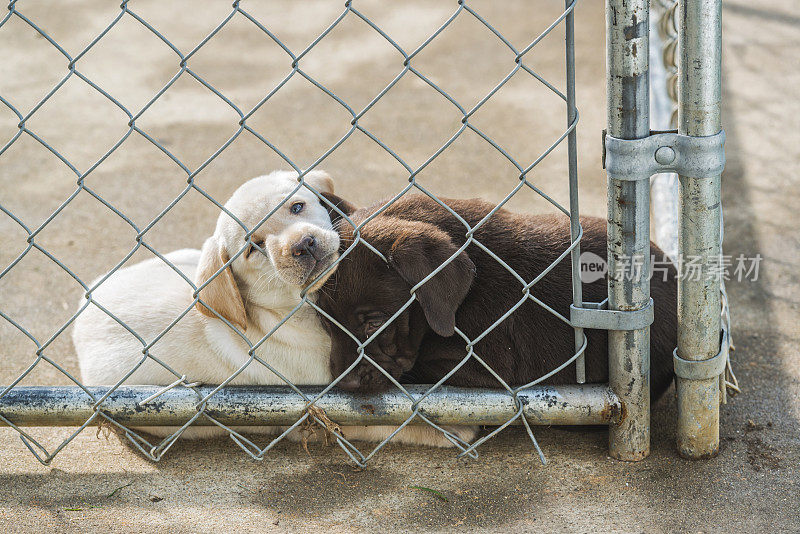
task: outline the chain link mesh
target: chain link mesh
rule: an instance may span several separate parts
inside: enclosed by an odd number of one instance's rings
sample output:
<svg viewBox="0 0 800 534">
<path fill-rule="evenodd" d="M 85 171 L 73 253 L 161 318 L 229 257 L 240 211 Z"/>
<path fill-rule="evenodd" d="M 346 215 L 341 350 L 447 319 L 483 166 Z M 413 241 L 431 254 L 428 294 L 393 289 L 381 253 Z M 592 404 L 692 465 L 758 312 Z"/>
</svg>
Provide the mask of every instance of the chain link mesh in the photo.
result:
<svg viewBox="0 0 800 534">
<path fill-rule="evenodd" d="M 25 3 L 16 0 L 8 3 L 8 11 L 0 22 L 0 33 L 11 20 L 24 23 L 66 60 L 66 70 L 56 85 L 27 110 L 1 94 L 0 101 L 17 118 L 17 131 L 0 149 L 0 165 L 4 154 L 24 137 L 34 140 L 76 176 L 76 189 L 38 226 L 30 226 L 2 203 L 0 210 L 25 232 L 25 248 L 0 273 L 0 280 L 16 268 L 36 248 L 82 288 L 86 303 L 49 337 L 36 336 L 13 318 L 13 310 L 0 306 L 0 316 L 34 344 L 32 363 L 0 392 L 4 397 L 38 366 L 48 363 L 86 393 L 93 403 L 94 414 L 56 447 L 48 449 L 30 433 L 0 414 L 1 421 L 18 432 L 25 445 L 40 462 L 47 464 L 86 427 L 103 424 L 115 427 L 145 456 L 158 462 L 185 430 L 202 418 L 224 430 L 249 456 L 259 460 L 290 432 L 312 421 L 328 428 L 347 455 L 357 464 L 362 466 L 406 425 L 424 423 L 442 432 L 463 455 L 476 456 L 476 448 L 514 422 L 521 422 L 543 462 L 544 458 L 516 395 L 522 390 L 549 378 L 581 357 L 587 341 L 557 368 L 533 382 L 512 388 L 473 350 L 476 343 L 530 299 L 569 325 L 569 320 L 531 295 L 531 288 L 579 244 L 579 235 L 549 268 L 532 280 L 526 280 L 474 236 L 476 230 L 523 188 L 535 192 L 568 218 L 571 212 L 529 179 L 532 170 L 575 130 L 578 113 L 556 140 L 532 161 L 521 161 L 472 121 L 473 115 L 516 76 L 530 76 L 566 103 L 566 96 L 526 61 L 528 53 L 571 14 L 576 2 L 570 2 L 554 21 L 524 47 L 519 49 L 465 0 L 454 3 L 451 15 L 416 48 L 406 49 L 349 0 L 336 18 L 303 49 L 293 49 L 236 0 L 227 15 L 189 51 L 172 42 L 136 10 L 133 2 L 123 1 L 117 14 L 83 49 L 68 51 L 25 11 Z M 362 342 L 350 334 L 358 346 L 358 358 L 350 369 L 364 361 L 376 366 L 408 399 L 413 414 L 391 435 L 364 453 L 313 410 L 314 404 L 334 387 L 349 369 L 316 395 L 308 395 L 255 353 L 258 348 L 303 306 L 311 306 L 345 331 L 304 293 L 301 302 L 261 339 L 251 340 L 225 318 L 217 314 L 249 347 L 247 362 L 209 394 L 201 394 L 198 383 L 188 383 L 186 375 L 151 353 L 150 349 L 185 316 L 200 299 L 199 293 L 213 278 L 199 287 L 147 240 L 152 229 L 190 193 L 198 193 L 244 228 L 247 242 L 214 276 L 218 275 L 249 248 L 253 234 L 291 195 L 250 229 L 198 182 L 195 178 L 239 137 L 248 135 L 262 143 L 299 174 L 297 189 L 305 188 L 330 205 L 303 177 L 318 167 L 351 136 L 360 134 L 397 161 L 406 171 L 408 182 L 383 208 L 354 228 L 356 237 L 342 257 L 359 244 L 373 248 L 359 236 L 359 229 L 400 197 L 413 191 L 429 196 L 462 222 L 467 240 L 457 253 L 411 289 L 409 299 L 392 320 L 410 306 L 417 290 L 468 246 L 479 247 L 512 274 L 521 286 L 519 301 L 482 334 L 473 340 L 457 329 L 455 333 L 463 339 L 467 351 L 461 363 L 422 395 L 416 395 L 381 368 L 367 353 L 366 346 L 380 331 Z M 468 130 L 475 133 L 517 170 L 518 183 L 479 224 L 471 226 L 417 180 L 418 175 Z M 399 53 L 396 76 L 362 108 L 353 107 L 304 69 L 302 60 L 345 20 L 359 19 Z M 95 290 L 142 249 L 151 252 L 192 287 L 194 300 L 159 336 L 147 340 L 92 297 Z M 192 67 L 192 59 L 233 21 L 250 24 L 281 49 L 288 73 L 251 109 L 240 107 Z M 465 106 L 414 65 L 417 56 L 458 19 L 469 17 L 484 27 L 507 49 L 507 74 L 473 106 Z M 121 22 L 134 22 L 155 37 L 173 58 L 176 72 L 141 108 L 128 107 L 81 70 L 82 59 Z M 451 136 L 418 166 L 406 160 L 363 123 L 364 116 L 404 78 L 416 78 L 444 98 L 460 114 L 460 125 Z M 85 181 L 87 177 L 110 158 L 132 136 L 147 140 L 185 174 L 186 182 L 179 194 L 146 225 L 138 225 L 121 209 Z M 344 134 L 309 165 L 302 165 L 247 121 L 294 78 L 303 78 L 348 115 L 349 123 Z M 37 238 L 78 195 L 90 195 L 135 232 L 129 252 L 99 281 L 89 285 Z M 102 155 L 87 167 L 72 162 L 31 125 L 33 117 L 71 80 L 80 80 L 127 116 L 124 133 Z M 142 124 L 142 119 L 179 80 L 190 77 L 237 115 L 234 132 L 197 167 L 190 166 Z M 53 357 L 48 349 L 90 305 L 102 310 L 138 340 L 142 349 L 141 361 L 104 395 L 97 396 Z M 267 367 L 308 404 L 305 414 L 282 433 L 262 447 L 235 429 L 218 422 L 206 409 L 206 402 L 250 365 Z M 514 405 L 516 414 L 505 423 L 474 442 L 468 444 L 424 415 L 425 400 L 469 359 L 480 362 L 508 394 L 508 402 Z M 161 392 L 138 402 L 143 406 L 171 388 L 185 388 L 195 393 L 197 413 L 169 436 L 155 443 L 102 411 L 107 398 L 147 361 L 156 362 L 175 377 Z"/>
</svg>

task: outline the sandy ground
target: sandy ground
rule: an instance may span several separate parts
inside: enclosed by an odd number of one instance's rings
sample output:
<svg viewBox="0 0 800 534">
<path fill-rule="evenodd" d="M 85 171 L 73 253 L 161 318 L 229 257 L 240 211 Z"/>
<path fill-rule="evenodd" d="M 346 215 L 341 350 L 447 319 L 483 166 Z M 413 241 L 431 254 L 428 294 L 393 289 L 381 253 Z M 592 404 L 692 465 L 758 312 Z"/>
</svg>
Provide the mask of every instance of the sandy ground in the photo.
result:
<svg viewBox="0 0 800 534">
<path fill-rule="evenodd" d="M 364 471 L 353 470 L 339 448 L 312 447 L 310 456 L 294 444 L 281 444 L 259 464 L 227 440 L 179 444 L 157 465 L 144 459 L 113 436 L 106 439 L 86 430 L 47 467 L 38 464 L 12 430 L 0 430 L 0 525 L 4 531 L 280 531 L 341 530 L 680 531 L 800 531 L 800 365 L 798 361 L 800 282 L 794 266 L 800 259 L 797 233 L 800 109 L 798 56 L 800 12 L 791 0 L 771 0 L 756 7 L 730 0 L 725 7 L 724 99 L 728 162 L 724 177 L 727 253 L 764 256 L 757 282 L 731 283 L 737 372 L 745 392 L 723 408 L 720 456 L 705 462 L 682 461 L 674 451 L 674 401 L 669 394 L 653 409 L 653 455 L 639 464 L 620 463 L 607 458 L 606 435 L 541 428 L 536 432 L 550 463 L 542 468 L 522 431 L 513 428 L 482 447 L 479 460 L 456 461 L 452 452 L 389 445 Z M 180 70 L 176 54 L 128 14 L 77 63 L 77 69 L 135 114 Z M 290 60 L 264 33 L 239 14 L 188 61 L 189 68 L 247 113 L 290 71 Z M 194 172 L 237 131 L 239 115 L 187 72 L 135 122 Z M 300 62 L 303 70 L 359 112 L 402 68 L 402 56 L 352 13 Z M 141 135 L 134 133 L 86 178 L 86 185 L 143 229 L 186 187 L 187 174 Z M 128 116 L 75 75 L 25 123 L 82 172 L 88 169 L 126 133 Z M 413 60 L 413 66 L 470 109 L 513 69 L 513 53 L 466 12 Z M 247 122 L 301 167 L 313 163 L 349 131 L 351 114 L 297 75 Z M 425 161 L 460 127 L 460 112 L 427 85 L 409 74 L 359 121 L 414 169 Z M 585 214 L 605 214 L 605 180 L 599 164 L 599 134 L 605 118 L 603 5 L 587 1 L 576 10 L 581 201 Z M 119 262 L 133 247 L 136 230 L 83 190 L 35 239 L 82 279 L 91 279 Z M 527 166 L 561 134 L 566 121 L 560 100 L 526 73 L 519 73 L 469 120 Z M 33 230 L 76 190 L 76 175 L 36 141 L 25 134 L 0 157 L 0 203 Z M 0 280 L 0 307 L 44 344 L 70 316 L 81 292 L 77 282 L 35 249 Z M 516 169 L 478 135 L 468 131 L 420 173 L 419 182 L 441 196 L 481 196 L 499 202 L 516 184 Z M 0 95 L 25 114 L 67 73 L 68 60 L 15 16 L 0 31 Z M 361 204 L 397 192 L 408 182 L 404 168 L 366 135 L 356 131 L 321 165 L 336 178 L 338 193 Z M 115 3 L 71 2 L 56 10 L 45 2 L 25 1 L 16 6 L 74 57 L 118 15 Z M 245 131 L 197 175 L 196 184 L 223 201 L 242 180 L 287 165 L 259 139 Z M 228 1 L 202 5 L 135 1 L 128 6 L 186 54 L 231 11 Z M 342 12 L 342 2 L 242 4 L 295 52 L 302 49 Z M 455 9 L 455 3 L 409 2 L 391 6 L 356 1 L 356 6 L 408 51 L 421 44 Z M 144 235 L 159 251 L 199 246 L 212 229 L 219 210 L 193 190 Z M 558 15 L 557 4 L 520 1 L 469 3 L 518 47 L 523 47 Z M 14 380 L 34 359 L 35 346 L 5 320 L 0 325 L 0 384 Z M 526 62 L 554 84 L 563 88 L 563 31 L 559 28 L 526 56 Z M 558 148 L 530 175 L 537 185 L 561 202 L 567 200 L 565 148 Z M 7 266 L 25 247 L 26 234 L 11 218 L 1 215 L 0 265 Z M 65 332 L 44 351 L 71 373 L 78 372 L 73 349 Z M 43 362 L 23 384 L 68 384 L 67 377 Z M 523 190 L 509 206 L 534 213 L 553 209 L 529 190 Z M 69 428 L 30 430 L 51 449 L 72 432 Z M 0 105 L 0 139 L 16 134 L 18 118 Z M 435 488 L 441 496 L 409 486 Z"/>
</svg>

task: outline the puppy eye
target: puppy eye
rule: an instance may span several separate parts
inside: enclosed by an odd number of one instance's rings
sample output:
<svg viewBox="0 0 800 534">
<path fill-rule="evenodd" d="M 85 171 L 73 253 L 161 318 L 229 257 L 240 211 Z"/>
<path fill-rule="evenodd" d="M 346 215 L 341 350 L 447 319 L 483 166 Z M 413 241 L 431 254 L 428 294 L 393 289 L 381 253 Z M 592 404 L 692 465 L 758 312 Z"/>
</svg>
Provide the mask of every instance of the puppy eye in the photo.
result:
<svg viewBox="0 0 800 534">
<path fill-rule="evenodd" d="M 378 319 L 372 319 L 367 321 L 365 325 L 366 331 L 368 335 L 376 331 L 383 325 L 385 321 Z"/>
<path fill-rule="evenodd" d="M 292 214 L 296 214 L 300 213 L 303 209 L 306 203 L 302 202 L 294 202 L 290 207 L 290 211 Z"/>
</svg>

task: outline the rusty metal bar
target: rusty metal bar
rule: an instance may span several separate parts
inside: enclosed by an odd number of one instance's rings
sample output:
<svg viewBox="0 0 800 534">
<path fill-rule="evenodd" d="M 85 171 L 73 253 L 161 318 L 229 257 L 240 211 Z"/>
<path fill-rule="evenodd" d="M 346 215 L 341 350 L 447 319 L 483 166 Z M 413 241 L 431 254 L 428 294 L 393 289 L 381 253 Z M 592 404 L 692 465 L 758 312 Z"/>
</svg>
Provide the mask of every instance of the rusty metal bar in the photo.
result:
<svg viewBox="0 0 800 534">
<path fill-rule="evenodd" d="M 648 34 L 649 0 L 606 0 L 607 86 L 608 134 L 619 139 L 638 139 L 649 136 L 649 49 Z M 647 306 L 650 300 L 648 272 L 650 260 L 649 213 L 650 192 L 648 175 L 625 180 L 608 176 L 608 228 L 609 310 L 633 311 Z M 609 440 L 610 456 L 622 460 L 637 461 L 646 457 L 650 450 L 649 349 L 650 345 L 649 326 L 638 330 L 609 331 L 609 384 L 620 398 L 627 414 L 621 423 L 610 427 Z"/>
<path fill-rule="evenodd" d="M 517 394 L 528 423 L 540 425 L 598 425 L 615 423 L 621 418 L 621 406 L 615 394 L 606 385 L 576 385 L 572 386 L 534 386 Z M 237 426 L 291 425 L 304 415 L 306 408 L 305 400 L 288 387 L 264 386 L 228 386 L 209 398 L 206 404 L 206 412 L 221 424 Z M 120 424 L 127 426 L 181 426 L 198 413 L 198 399 L 213 391 L 213 386 L 172 388 L 148 402 L 142 402 L 165 389 L 157 386 L 125 386 L 118 388 L 103 401 L 101 410 Z M 94 414 L 94 400 L 79 386 L 38 387 L 15 387 L 0 399 L 0 415 L 17 426 L 81 426 Z M 502 425 L 519 412 L 511 395 L 505 390 L 470 389 L 443 386 L 420 403 L 420 412 L 438 424 Z M 336 423 L 351 425 L 402 424 L 413 412 L 411 401 L 398 390 L 372 395 L 359 395 L 333 389 L 314 404 Z M 406 388 L 416 398 L 421 397 L 430 386 L 417 385 Z M 88 391 L 97 399 L 108 393 L 108 387 L 88 387 Z M 302 388 L 309 397 L 315 397 L 323 388 Z M 196 420 L 197 426 L 214 424 L 204 416 Z"/>
<path fill-rule="evenodd" d="M 686 360 L 707 360 L 716 356 L 720 348 L 721 317 L 720 312 L 720 279 L 715 264 L 719 261 L 721 252 L 720 239 L 721 203 L 720 174 L 698 177 L 681 176 L 679 249 L 684 269 L 678 288 L 678 340 L 677 355 Z M 679 133 L 691 136 L 711 136 L 721 132 L 720 106 L 721 88 L 721 0 L 681 0 L 679 7 L 679 104 L 678 123 Z M 680 455 L 689 458 L 702 458 L 716 455 L 719 449 L 719 409 L 720 395 L 719 378 L 689 379 L 678 376 L 677 381 L 678 407 L 677 444 Z M 701 266 L 699 276 L 689 276 L 685 268 L 689 260 Z"/>
</svg>

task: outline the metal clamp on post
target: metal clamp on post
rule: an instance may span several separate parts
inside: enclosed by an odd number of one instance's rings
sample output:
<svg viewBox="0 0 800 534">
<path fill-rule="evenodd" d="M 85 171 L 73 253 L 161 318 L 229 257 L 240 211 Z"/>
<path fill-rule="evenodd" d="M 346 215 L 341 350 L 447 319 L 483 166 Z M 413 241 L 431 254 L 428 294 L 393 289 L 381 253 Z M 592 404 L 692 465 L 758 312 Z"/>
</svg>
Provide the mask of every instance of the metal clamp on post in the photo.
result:
<svg viewBox="0 0 800 534">
<path fill-rule="evenodd" d="M 674 372 L 679 377 L 690 380 L 704 380 L 719 377 L 725 370 L 729 354 L 729 344 L 727 332 L 723 330 L 719 353 L 710 359 L 702 360 L 687 360 L 682 358 L 677 355 L 677 348 L 673 351 Z"/>
<path fill-rule="evenodd" d="M 607 310 L 608 298 L 599 303 L 584 303 L 582 307 L 570 306 L 570 321 L 573 327 L 604 330 L 637 330 L 648 327 L 654 320 L 654 313 L 653 300 L 651 297 L 648 304 L 640 309 L 629 311 Z"/>
<path fill-rule="evenodd" d="M 700 137 L 681 135 L 675 130 L 664 132 L 653 132 L 647 137 L 636 139 L 620 139 L 603 132 L 603 165 L 610 177 L 619 180 L 637 180 L 646 179 L 655 174 L 673 172 L 685 177 L 701 177 L 718 176 L 722 173 L 725 162 L 724 146 L 725 136 L 724 129 L 712 136 Z"/>
</svg>

